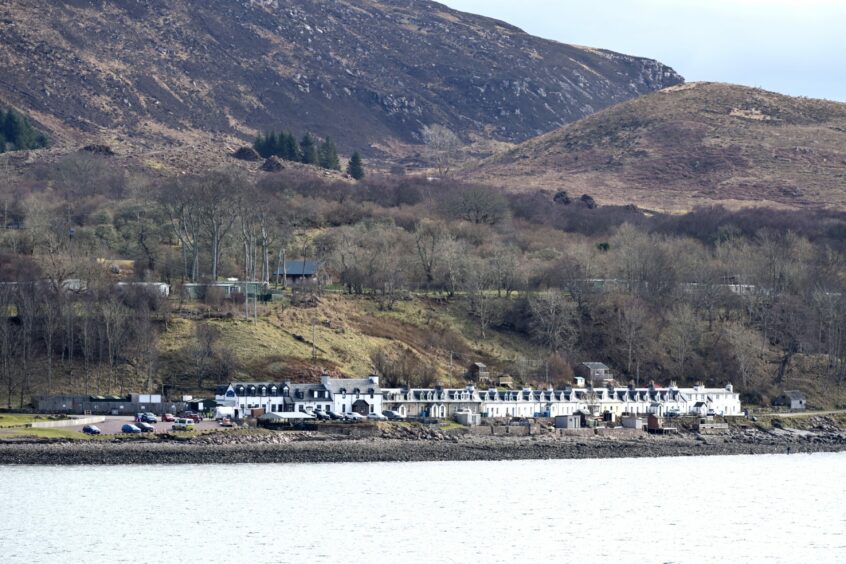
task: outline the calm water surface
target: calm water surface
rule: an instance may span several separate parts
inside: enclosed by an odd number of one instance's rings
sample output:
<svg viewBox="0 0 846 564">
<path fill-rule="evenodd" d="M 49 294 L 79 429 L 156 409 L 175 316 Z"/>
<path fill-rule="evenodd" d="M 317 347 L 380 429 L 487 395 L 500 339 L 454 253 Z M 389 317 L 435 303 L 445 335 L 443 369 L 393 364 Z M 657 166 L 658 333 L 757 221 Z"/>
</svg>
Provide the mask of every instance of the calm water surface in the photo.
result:
<svg viewBox="0 0 846 564">
<path fill-rule="evenodd" d="M 29 562 L 198 562 L 221 563 L 306 562 L 846 562 L 846 454 L 604 460 L 313 465 L 93 467 L 0 467 L 5 503 L 0 521 L 0 560 L 6 563 Z"/>
</svg>

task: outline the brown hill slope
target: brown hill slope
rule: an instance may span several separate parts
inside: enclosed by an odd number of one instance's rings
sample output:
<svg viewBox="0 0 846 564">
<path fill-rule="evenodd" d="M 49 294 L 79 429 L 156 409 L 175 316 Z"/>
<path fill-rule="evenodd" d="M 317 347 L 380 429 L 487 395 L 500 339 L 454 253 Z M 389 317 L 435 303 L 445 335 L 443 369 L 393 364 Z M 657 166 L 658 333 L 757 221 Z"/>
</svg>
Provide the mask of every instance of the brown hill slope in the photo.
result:
<svg viewBox="0 0 846 564">
<path fill-rule="evenodd" d="M 821 206 L 846 207 L 846 104 L 786 96 L 739 86 L 709 83 L 694 83 L 666 89 L 619 105 L 532 140 L 465 172 L 468 176 L 518 190 L 542 188 L 567 191 L 576 195 L 586 192 L 607 203 L 634 203 L 643 207 L 666 210 L 682 210 L 718 201 L 734 206 L 761 205 L 798 207 Z"/>
<path fill-rule="evenodd" d="M 458 12 L 428 0 L 302 0 L 259 2 L 252 0 L 155 1 L 147 0 L 6 0 L 0 6 L 0 99 L 32 115 L 57 138 L 75 143 L 97 141 L 146 147 L 207 143 L 210 136 L 249 139 L 259 130 L 278 126 L 336 137 L 343 153 L 388 141 L 415 142 L 423 124 L 442 123 L 465 136 L 474 135 L 518 142 L 621 101 L 683 81 L 673 70 L 655 61 L 538 39 L 502 22 Z"/>
</svg>

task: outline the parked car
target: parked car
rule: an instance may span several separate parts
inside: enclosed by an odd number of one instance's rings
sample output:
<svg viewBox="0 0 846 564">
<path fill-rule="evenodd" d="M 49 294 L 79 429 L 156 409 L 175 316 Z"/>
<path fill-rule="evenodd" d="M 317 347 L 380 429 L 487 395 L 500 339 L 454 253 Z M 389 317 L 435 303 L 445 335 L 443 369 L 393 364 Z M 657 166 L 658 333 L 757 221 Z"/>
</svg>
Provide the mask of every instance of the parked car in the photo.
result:
<svg viewBox="0 0 846 564">
<path fill-rule="evenodd" d="M 387 410 L 383 411 L 383 415 L 389 420 L 394 421 L 399 421 L 407 419 L 396 411 Z"/>
<path fill-rule="evenodd" d="M 325 420 L 330 419 L 330 416 L 326 413 L 325 413 L 321 410 L 316 410 L 311 414 L 314 415 L 317 419 L 321 420 Z"/>
<path fill-rule="evenodd" d="M 203 421 L 202 415 L 196 412 L 183 412 L 178 415 L 182 418 L 191 419 L 194 423 L 198 423 Z"/>
<path fill-rule="evenodd" d="M 178 418 L 171 427 L 173 431 L 191 431 L 195 429 L 195 423 L 192 419 L 184 418 Z"/>
<path fill-rule="evenodd" d="M 387 421 L 388 417 L 382 414 L 376 413 L 372 413 L 368 414 L 367 419 L 372 420 L 383 421 Z"/>
<path fill-rule="evenodd" d="M 711 409 L 709 409 L 707 413 L 708 416 L 716 416 L 717 414 L 717 412 L 715 410 Z"/>
<path fill-rule="evenodd" d="M 345 415 L 348 420 L 359 422 L 357 421 L 362 421 L 366 420 L 366 417 L 358 413 L 354 412 L 351 412 Z"/>
<path fill-rule="evenodd" d="M 94 425 L 85 425 L 82 430 L 83 433 L 91 435 L 97 435 L 101 434 L 101 431 L 98 427 Z"/>
<path fill-rule="evenodd" d="M 139 428 L 141 432 L 155 432 L 155 427 L 152 425 L 148 423 L 144 422 L 140 422 L 135 424 L 135 426 Z"/>
<path fill-rule="evenodd" d="M 333 420 L 343 420 L 344 418 L 343 416 L 339 414 L 332 411 L 328 411 L 328 417 Z"/>
<path fill-rule="evenodd" d="M 165 422 L 174 422 L 176 419 L 173 414 L 167 413 L 165 413 L 162 417 L 162 421 Z"/>
<path fill-rule="evenodd" d="M 223 427 L 233 427 L 234 425 L 232 419 L 228 417 L 224 417 L 224 418 L 220 420 L 219 425 Z"/>
<path fill-rule="evenodd" d="M 142 432 L 140 428 L 137 426 L 133 424 L 124 424 L 121 429 L 122 433 L 134 434 Z"/>
<path fill-rule="evenodd" d="M 157 423 L 158 421 L 154 413 L 145 412 L 147 413 L 138 413 L 135 418 L 136 423 L 140 422 L 149 423 Z"/>
</svg>

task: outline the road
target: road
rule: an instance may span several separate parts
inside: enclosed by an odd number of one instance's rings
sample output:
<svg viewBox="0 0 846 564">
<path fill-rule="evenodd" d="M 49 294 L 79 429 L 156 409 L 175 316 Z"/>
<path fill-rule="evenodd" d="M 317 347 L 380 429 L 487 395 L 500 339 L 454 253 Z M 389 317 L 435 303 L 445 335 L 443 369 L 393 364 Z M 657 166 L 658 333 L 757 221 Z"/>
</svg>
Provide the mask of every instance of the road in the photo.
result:
<svg viewBox="0 0 846 564">
<path fill-rule="evenodd" d="M 824 411 L 804 411 L 782 412 L 753 413 L 753 415 L 758 416 L 786 418 L 837 415 L 846 414 L 846 410 L 828 410 Z"/>
</svg>

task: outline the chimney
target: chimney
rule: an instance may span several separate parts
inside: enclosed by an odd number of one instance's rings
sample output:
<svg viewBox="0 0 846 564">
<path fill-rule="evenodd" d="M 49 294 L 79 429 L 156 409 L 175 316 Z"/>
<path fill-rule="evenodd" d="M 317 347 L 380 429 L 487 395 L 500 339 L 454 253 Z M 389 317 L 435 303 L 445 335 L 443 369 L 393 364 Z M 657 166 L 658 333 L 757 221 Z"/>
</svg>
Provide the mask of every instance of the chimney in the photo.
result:
<svg viewBox="0 0 846 564">
<path fill-rule="evenodd" d="M 321 375 L 321 380 L 320 380 L 322 385 L 327 386 L 330 380 L 331 379 L 329 375 L 324 373 L 325 374 Z"/>
<path fill-rule="evenodd" d="M 379 377 L 375 375 L 371 375 L 370 377 L 369 375 L 369 381 L 370 383 L 378 386 L 379 384 Z"/>
</svg>

